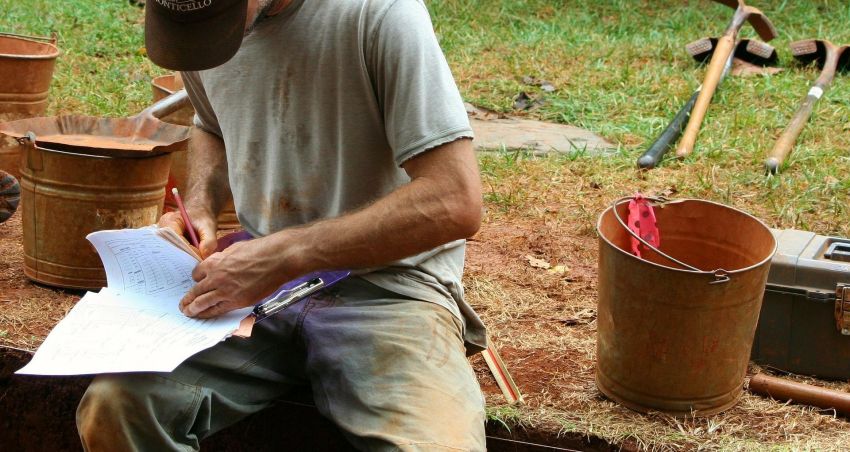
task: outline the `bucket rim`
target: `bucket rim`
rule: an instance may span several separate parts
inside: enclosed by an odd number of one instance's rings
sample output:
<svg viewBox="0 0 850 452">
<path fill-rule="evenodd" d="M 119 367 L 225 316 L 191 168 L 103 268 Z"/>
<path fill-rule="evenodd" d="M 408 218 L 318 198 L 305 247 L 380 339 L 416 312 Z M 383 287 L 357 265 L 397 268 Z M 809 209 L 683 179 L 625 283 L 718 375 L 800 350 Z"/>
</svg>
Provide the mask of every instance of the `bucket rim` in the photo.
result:
<svg viewBox="0 0 850 452">
<path fill-rule="evenodd" d="M 61 52 L 57 45 L 51 42 L 47 42 L 34 37 L 30 38 L 30 37 L 21 36 L 5 33 L 0 33 L 0 40 L 5 39 L 21 41 L 45 46 L 51 48 L 50 53 L 42 54 L 20 54 L 0 53 L 0 58 L 4 58 L 22 60 L 50 60 L 58 58 L 60 56 Z"/>
<path fill-rule="evenodd" d="M 716 276 L 718 270 L 722 270 L 724 275 L 730 276 L 747 272 L 759 267 L 772 260 L 778 248 L 778 243 L 775 236 L 770 232 L 770 228 L 760 219 L 738 208 L 714 201 L 694 198 L 686 198 L 670 200 L 663 204 L 678 204 L 686 202 L 695 202 L 709 204 L 731 209 L 750 218 L 765 228 L 773 243 L 772 249 L 764 259 L 747 267 L 733 270 L 720 269 L 710 270 L 692 270 L 677 268 L 656 263 L 648 260 L 642 259 L 624 250 L 617 246 L 601 233 L 601 226 L 602 220 L 605 214 L 627 201 L 631 198 L 625 198 L 621 201 L 619 200 L 605 208 L 597 219 L 596 230 L 598 237 L 615 250 L 620 253 L 640 261 L 644 263 L 661 269 L 677 271 L 687 274 L 712 276 Z"/>
<path fill-rule="evenodd" d="M 164 85 L 163 82 L 169 80 L 173 80 L 177 78 L 179 74 L 173 73 L 169 74 L 165 74 L 157 76 L 151 79 L 151 86 L 169 95 L 173 94 L 177 91 L 180 89 L 174 89 L 174 87 Z"/>
</svg>

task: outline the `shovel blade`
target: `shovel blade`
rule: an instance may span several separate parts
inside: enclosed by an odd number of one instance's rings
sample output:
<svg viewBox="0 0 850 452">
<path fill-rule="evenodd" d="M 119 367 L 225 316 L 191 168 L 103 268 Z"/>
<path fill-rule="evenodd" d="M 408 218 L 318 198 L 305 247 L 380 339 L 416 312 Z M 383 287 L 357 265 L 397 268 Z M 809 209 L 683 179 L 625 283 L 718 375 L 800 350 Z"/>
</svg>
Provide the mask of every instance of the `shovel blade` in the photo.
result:
<svg viewBox="0 0 850 452">
<path fill-rule="evenodd" d="M 771 21 L 759 9 L 751 7 L 746 7 L 749 14 L 748 16 L 748 20 L 762 40 L 766 42 L 770 41 L 777 37 L 778 35 L 777 31 Z"/>
</svg>

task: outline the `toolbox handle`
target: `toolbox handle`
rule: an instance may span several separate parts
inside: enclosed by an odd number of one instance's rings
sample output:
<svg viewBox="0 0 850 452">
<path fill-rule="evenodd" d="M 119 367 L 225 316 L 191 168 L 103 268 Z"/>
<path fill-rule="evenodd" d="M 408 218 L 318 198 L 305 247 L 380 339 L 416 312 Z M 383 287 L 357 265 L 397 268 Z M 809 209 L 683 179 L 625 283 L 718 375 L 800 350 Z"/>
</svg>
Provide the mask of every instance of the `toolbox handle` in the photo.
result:
<svg viewBox="0 0 850 452">
<path fill-rule="evenodd" d="M 850 262 L 850 243 L 844 242 L 833 242 L 829 247 L 825 253 L 824 257 L 831 260 L 846 262 Z"/>
</svg>

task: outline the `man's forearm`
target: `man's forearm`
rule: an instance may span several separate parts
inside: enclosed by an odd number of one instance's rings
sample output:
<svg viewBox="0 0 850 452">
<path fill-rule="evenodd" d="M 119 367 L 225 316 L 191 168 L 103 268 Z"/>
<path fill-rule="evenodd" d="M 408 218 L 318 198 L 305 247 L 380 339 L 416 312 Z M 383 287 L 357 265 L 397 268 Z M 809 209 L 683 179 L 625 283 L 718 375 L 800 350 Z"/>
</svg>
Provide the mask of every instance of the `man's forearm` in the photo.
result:
<svg viewBox="0 0 850 452">
<path fill-rule="evenodd" d="M 480 225 L 482 204 L 480 182 L 476 160 L 469 140 L 460 140 L 422 154 L 405 167 L 411 175 L 412 181 L 365 208 L 338 218 L 320 221 L 306 226 L 282 231 L 270 237 L 272 244 L 270 252 L 282 252 L 281 266 L 298 268 L 306 272 L 322 269 L 350 268 L 354 269 L 380 266 L 399 259 L 426 251 L 442 244 L 474 235 Z"/>
<path fill-rule="evenodd" d="M 217 136 L 194 126 L 191 133 L 187 158 L 187 173 L 188 177 L 186 199 L 187 208 L 191 210 L 204 210 L 214 219 L 222 209 L 230 196 L 225 147 L 223 141 Z"/>
<path fill-rule="evenodd" d="M 362 209 L 337 218 L 318 221 L 304 226 L 286 229 L 259 239 L 237 243 L 219 253 L 212 254 L 195 268 L 192 276 L 197 283 L 181 301 L 180 310 L 192 317 L 210 318 L 235 309 L 252 305 L 275 290 L 282 283 L 313 271 L 327 269 L 357 269 L 383 266 L 393 261 L 429 250 L 439 245 L 473 235 L 480 225 L 482 203 L 477 162 L 469 139 L 462 139 L 433 149 L 405 163 L 403 167 L 411 177 L 411 182 Z"/>
</svg>

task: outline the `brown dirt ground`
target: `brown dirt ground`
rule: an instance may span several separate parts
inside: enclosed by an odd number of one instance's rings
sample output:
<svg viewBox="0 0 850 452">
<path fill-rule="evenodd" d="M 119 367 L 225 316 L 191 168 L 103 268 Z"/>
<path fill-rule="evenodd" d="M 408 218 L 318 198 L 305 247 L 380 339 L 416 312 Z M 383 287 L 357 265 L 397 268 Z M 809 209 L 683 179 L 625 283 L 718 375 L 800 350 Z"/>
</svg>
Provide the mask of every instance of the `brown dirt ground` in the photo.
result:
<svg viewBox="0 0 850 452">
<path fill-rule="evenodd" d="M 469 241 L 465 281 L 468 299 L 487 323 L 490 333 L 526 400 L 521 406 L 507 406 L 480 354 L 471 359 L 487 398 L 489 414 L 513 428 L 600 437 L 628 449 L 679 450 L 716 449 L 752 450 L 770 448 L 841 450 L 850 446 L 850 423 L 830 412 L 800 406 L 783 404 L 745 393 L 739 405 L 725 413 L 705 418 L 680 420 L 661 414 L 640 415 L 601 397 L 594 384 L 596 281 L 596 240 L 593 225 L 597 213 L 610 202 L 597 183 L 582 177 L 580 168 L 560 174 L 541 172 L 531 166 L 499 178 L 485 177 L 491 191 L 504 196 L 488 199 L 485 220 L 480 232 Z M 46 288 L 29 282 L 23 275 L 20 214 L 0 226 L 0 345 L 32 350 L 36 348 L 78 298 L 80 294 Z M 534 258 L 561 267 L 556 271 L 531 266 Z M 816 382 L 832 388 L 850 390 L 848 383 Z M 511 202 L 512 192 L 519 201 Z"/>
<path fill-rule="evenodd" d="M 62 319 L 80 297 L 80 292 L 58 290 L 30 282 L 23 273 L 23 239 L 20 210 L 8 220 L 0 226 L 0 345 L 29 350 L 37 348 L 56 323 Z"/>
</svg>

